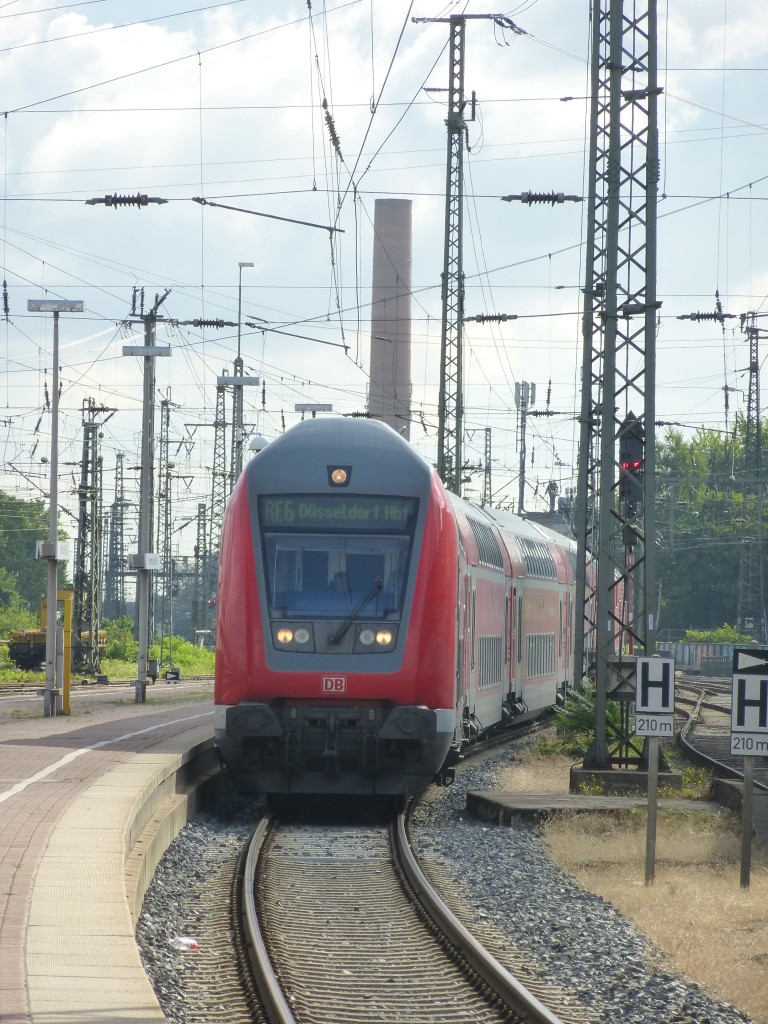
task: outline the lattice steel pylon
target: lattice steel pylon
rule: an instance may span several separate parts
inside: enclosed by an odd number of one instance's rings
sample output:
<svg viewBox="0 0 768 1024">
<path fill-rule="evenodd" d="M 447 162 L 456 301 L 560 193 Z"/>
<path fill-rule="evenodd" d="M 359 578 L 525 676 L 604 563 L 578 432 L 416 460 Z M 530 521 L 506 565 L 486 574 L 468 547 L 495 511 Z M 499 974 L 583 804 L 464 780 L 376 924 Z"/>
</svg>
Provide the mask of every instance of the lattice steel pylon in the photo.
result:
<svg viewBox="0 0 768 1024">
<path fill-rule="evenodd" d="M 204 631 L 206 627 L 208 593 L 206 592 L 208 556 L 207 543 L 208 534 L 206 522 L 207 505 L 202 501 L 197 507 L 196 528 L 196 541 L 194 551 L 194 574 L 192 616 L 193 627 L 196 633 Z"/>
<path fill-rule="evenodd" d="M 748 313 L 741 316 L 741 326 L 749 341 L 749 379 L 744 446 L 743 518 L 738 597 L 737 628 L 762 644 L 767 643 L 764 595 L 763 542 L 762 511 L 763 501 L 761 423 L 759 391 L 759 343 L 760 331 L 755 324 L 756 314 Z"/>
<path fill-rule="evenodd" d="M 206 591 L 204 607 L 207 620 L 208 610 L 213 608 L 217 583 L 217 574 L 222 522 L 227 500 L 229 479 L 226 464 L 226 387 L 219 383 L 216 390 L 216 407 L 214 427 L 214 444 L 210 514 L 208 525 L 209 530 L 206 563 L 204 570 Z"/>
<path fill-rule="evenodd" d="M 447 130 L 447 164 L 443 270 L 442 275 L 442 305 L 440 379 L 438 417 L 437 471 L 447 489 L 457 494 L 461 493 L 462 476 L 463 408 L 463 332 L 464 310 L 463 235 L 463 158 L 467 123 L 465 119 L 464 68 L 465 29 L 467 20 L 492 20 L 499 28 L 519 34 L 524 34 L 507 16 L 495 14 L 464 14 L 441 18 L 412 18 L 415 23 L 433 22 L 449 24 L 449 70 Z M 472 107 L 474 117 L 474 93 Z"/>
<path fill-rule="evenodd" d="M 99 668 L 99 653 L 98 636 L 101 624 L 102 564 L 101 528 L 102 524 L 102 461 L 99 451 L 99 428 L 98 417 L 107 412 L 115 412 L 96 405 L 92 397 L 83 401 L 83 443 L 80 480 L 78 488 L 78 523 L 73 578 L 73 667 L 80 671 L 97 672 Z"/>
<path fill-rule="evenodd" d="M 110 510 L 110 519 L 105 587 L 104 613 L 107 618 L 114 620 L 124 617 L 127 613 L 125 590 L 126 563 L 124 530 L 125 526 L 125 509 L 127 505 L 124 488 L 124 469 L 123 465 L 124 453 L 118 452 L 116 456 L 115 473 L 115 495 Z"/>
<path fill-rule="evenodd" d="M 462 252 L 463 206 L 463 155 L 466 126 L 464 118 L 464 65 L 465 17 L 453 15 L 450 19 L 448 115 L 446 121 L 448 133 L 444 252 L 442 279 L 441 380 L 438 408 L 438 436 L 437 471 L 447 488 L 457 494 L 461 493 L 462 437 L 463 428 L 462 329 L 464 310 L 464 277 Z"/>
<path fill-rule="evenodd" d="M 154 574 L 156 619 L 155 628 L 160 634 L 160 665 L 166 664 L 166 645 L 172 629 L 171 598 L 171 565 L 172 561 L 171 540 L 171 478 L 169 458 L 170 409 L 171 405 L 170 396 L 161 400 L 159 444 L 158 448 L 157 533 L 155 550 L 160 554 L 162 569 Z M 159 624 L 157 613 L 159 606 Z"/>
<path fill-rule="evenodd" d="M 492 428 L 485 426 L 484 432 L 483 489 L 481 503 L 481 507 L 490 507 L 492 500 Z"/>
<path fill-rule="evenodd" d="M 590 177 L 584 298 L 581 425 L 577 498 L 577 609 L 584 607 L 586 622 L 577 611 L 576 665 L 596 680 L 596 740 L 590 759 L 594 765 L 607 765 L 606 705 L 612 655 L 655 652 L 655 625 L 652 604 L 655 591 L 655 346 L 658 305 L 656 294 L 656 220 L 659 167 L 657 124 L 657 33 L 656 0 L 592 0 Z M 644 442 L 642 465 L 636 476 L 643 490 L 639 502 L 622 497 L 616 445 L 629 412 L 635 413 Z"/>
</svg>

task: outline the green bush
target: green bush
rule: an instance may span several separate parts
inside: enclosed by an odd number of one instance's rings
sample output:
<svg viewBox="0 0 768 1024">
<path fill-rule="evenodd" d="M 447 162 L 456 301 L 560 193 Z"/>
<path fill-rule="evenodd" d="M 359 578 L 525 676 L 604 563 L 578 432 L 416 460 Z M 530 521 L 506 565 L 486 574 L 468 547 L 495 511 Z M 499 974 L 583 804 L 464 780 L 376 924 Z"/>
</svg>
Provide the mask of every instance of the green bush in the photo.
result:
<svg viewBox="0 0 768 1024">
<path fill-rule="evenodd" d="M 105 623 L 106 645 L 104 659 L 130 662 L 138 660 L 138 643 L 133 634 L 133 623 L 127 615 L 119 619 Z"/>
<path fill-rule="evenodd" d="M 567 698 L 564 706 L 556 708 L 556 731 L 562 742 L 563 752 L 576 756 L 584 756 L 588 751 L 595 733 L 595 721 L 596 687 L 593 682 L 588 682 Z M 620 706 L 616 700 L 608 700 L 606 704 L 606 724 L 608 732 L 618 732 L 620 724 Z"/>
<path fill-rule="evenodd" d="M 169 657 L 174 667 L 178 667 L 184 675 L 213 675 L 215 660 L 214 651 L 206 648 L 202 648 L 180 637 L 173 637 L 169 640 L 166 640 L 165 647 L 166 662 Z M 151 656 L 160 658 L 160 651 L 158 646 L 154 645 Z"/>
<path fill-rule="evenodd" d="M 723 626 L 708 630 L 688 630 L 685 635 L 684 642 L 691 643 L 712 643 L 735 644 L 749 644 L 753 639 L 748 635 L 739 633 L 737 629 L 726 623 Z"/>
</svg>

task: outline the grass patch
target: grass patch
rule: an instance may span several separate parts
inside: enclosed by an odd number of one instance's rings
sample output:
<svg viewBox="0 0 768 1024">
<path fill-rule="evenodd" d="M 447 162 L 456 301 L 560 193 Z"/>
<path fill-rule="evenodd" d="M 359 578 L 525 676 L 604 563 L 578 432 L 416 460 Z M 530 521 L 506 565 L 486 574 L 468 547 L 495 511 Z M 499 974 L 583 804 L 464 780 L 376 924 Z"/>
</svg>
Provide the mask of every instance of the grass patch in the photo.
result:
<svg viewBox="0 0 768 1024">
<path fill-rule="evenodd" d="M 657 823 L 655 879 L 653 885 L 645 885 L 647 814 L 644 806 L 630 811 L 552 815 L 541 827 L 542 842 L 550 857 L 585 889 L 603 897 L 647 935 L 660 951 L 659 967 L 697 982 L 714 996 L 737 1006 L 759 1024 L 768 1024 L 768 987 L 765 983 L 765 969 L 768 964 L 768 931 L 764 923 L 768 894 L 768 853 L 753 842 L 750 888 L 740 889 L 741 816 L 726 810 L 672 812 L 659 807 Z M 505 768 L 499 788 L 519 792 L 567 792 L 573 758 L 548 739 Z M 684 796 L 701 799 L 709 792 L 709 773 L 684 761 L 673 749 L 664 750 L 671 767 L 683 776 Z"/>
</svg>

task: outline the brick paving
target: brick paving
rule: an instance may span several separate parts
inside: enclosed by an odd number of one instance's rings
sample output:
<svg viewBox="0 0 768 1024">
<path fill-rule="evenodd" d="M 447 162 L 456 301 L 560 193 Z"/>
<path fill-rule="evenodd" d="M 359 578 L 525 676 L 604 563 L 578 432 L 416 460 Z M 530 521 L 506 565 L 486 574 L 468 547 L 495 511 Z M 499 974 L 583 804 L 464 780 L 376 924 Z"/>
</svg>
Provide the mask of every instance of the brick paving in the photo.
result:
<svg viewBox="0 0 768 1024">
<path fill-rule="evenodd" d="M 26 992 L 25 939 L 33 882 L 53 829 L 73 799 L 111 769 L 175 733 L 206 722 L 203 716 L 212 715 L 212 687 L 209 681 L 175 686 L 158 684 L 148 689 L 146 704 L 135 704 L 133 687 L 117 685 L 87 693 L 73 692 L 72 715 L 47 718 L 43 715 L 42 699 L 31 695 L 5 696 L 0 687 L 0 1023 L 5 1024 L 28 1024 L 31 1020 Z M 98 743 L 98 748 L 79 752 Z"/>
</svg>

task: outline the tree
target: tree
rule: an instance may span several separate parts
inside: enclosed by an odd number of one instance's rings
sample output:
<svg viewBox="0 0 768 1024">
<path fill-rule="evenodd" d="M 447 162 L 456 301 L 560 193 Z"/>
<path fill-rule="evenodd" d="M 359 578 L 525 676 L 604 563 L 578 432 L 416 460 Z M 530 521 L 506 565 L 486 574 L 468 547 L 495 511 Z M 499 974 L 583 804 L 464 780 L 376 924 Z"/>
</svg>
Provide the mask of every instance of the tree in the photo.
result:
<svg viewBox="0 0 768 1024">
<path fill-rule="evenodd" d="M 49 532 L 49 510 L 41 500 L 26 500 L 17 498 L 0 491 L 0 570 L 5 574 L 0 583 L 0 601 L 4 610 L 13 606 L 14 595 L 21 601 L 21 607 L 32 612 L 36 618 L 40 600 L 47 590 L 47 561 L 36 558 L 36 541 L 47 539 Z M 59 563 L 59 586 L 63 586 L 66 576 L 66 564 Z"/>
<path fill-rule="evenodd" d="M 737 619 L 740 563 L 745 526 L 753 523 L 757 508 L 756 481 L 745 472 L 745 420 L 740 418 L 731 434 L 701 429 L 688 441 L 680 431 L 672 430 L 657 445 L 657 519 L 658 529 L 657 572 L 662 598 L 661 629 L 714 628 Z"/>
</svg>

